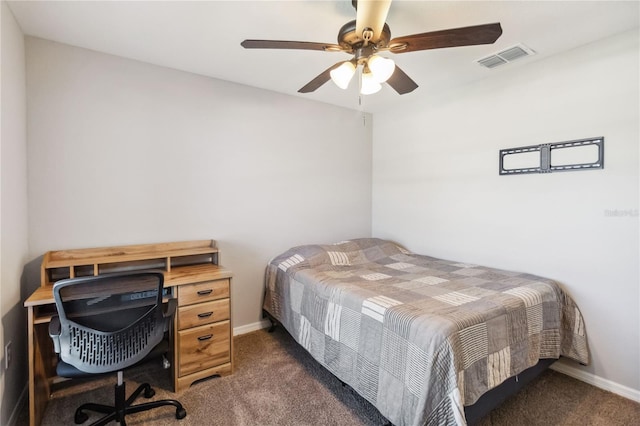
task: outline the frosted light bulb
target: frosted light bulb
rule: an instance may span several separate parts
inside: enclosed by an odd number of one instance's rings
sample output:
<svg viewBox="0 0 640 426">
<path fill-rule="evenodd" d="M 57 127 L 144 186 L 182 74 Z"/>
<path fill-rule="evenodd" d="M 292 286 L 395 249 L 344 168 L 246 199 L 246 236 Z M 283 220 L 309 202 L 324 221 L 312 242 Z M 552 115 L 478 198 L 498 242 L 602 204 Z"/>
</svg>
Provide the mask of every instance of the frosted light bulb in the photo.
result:
<svg viewBox="0 0 640 426">
<path fill-rule="evenodd" d="M 363 72 L 361 80 L 361 88 L 360 93 L 363 95 L 367 95 L 376 93 L 381 89 L 381 85 L 375 78 L 372 73 L 368 72 Z"/>
<path fill-rule="evenodd" d="M 330 71 L 331 78 L 336 85 L 343 90 L 347 88 L 354 74 L 356 69 L 353 63 L 349 61 L 344 61 L 341 65 L 334 69 Z"/>
<path fill-rule="evenodd" d="M 376 55 L 372 55 L 368 60 L 368 67 L 371 72 L 376 80 L 380 83 L 387 81 L 395 71 L 395 64 L 393 60 Z"/>
</svg>

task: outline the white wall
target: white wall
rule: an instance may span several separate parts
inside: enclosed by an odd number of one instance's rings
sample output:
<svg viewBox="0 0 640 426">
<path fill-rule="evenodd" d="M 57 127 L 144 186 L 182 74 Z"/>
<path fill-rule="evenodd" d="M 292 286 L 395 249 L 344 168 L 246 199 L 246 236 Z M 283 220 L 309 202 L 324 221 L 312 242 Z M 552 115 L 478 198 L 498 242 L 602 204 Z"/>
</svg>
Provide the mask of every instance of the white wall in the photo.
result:
<svg viewBox="0 0 640 426">
<path fill-rule="evenodd" d="M 363 125 L 362 115 L 353 111 L 34 38 L 27 38 L 27 94 L 28 98 L 30 253 L 33 259 L 49 250 L 212 238 L 219 242 L 222 263 L 235 272 L 232 293 L 234 328 L 260 321 L 264 270 L 269 259 L 294 245 L 313 242 L 331 242 L 370 234 L 371 178 L 371 125 Z"/>
<path fill-rule="evenodd" d="M 1 87 L 0 190 L 0 315 L 2 322 L 0 333 L 0 345 L 2 349 L 0 390 L 1 402 L 0 424 L 8 424 L 14 420 L 16 403 L 26 383 L 26 363 L 22 362 L 26 357 L 26 315 L 21 300 L 21 279 L 23 267 L 27 260 L 28 250 L 27 191 L 27 159 L 25 57 L 24 36 L 12 13 L 3 0 L 1 6 Z M 8 370 L 5 370 L 4 344 L 12 342 L 13 358 Z"/>
<path fill-rule="evenodd" d="M 638 31 L 633 31 L 571 51 L 562 56 L 529 63 L 514 63 L 491 71 L 491 78 L 440 96 L 426 93 L 422 102 L 375 116 L 373 167 L 373 235 L 397 240 L 413 251 L 440 257 L 537 274 L 558 280 L 580 307 L 585 318 L 593 363 L 582 370 L 640 396 L 640 328 L 638 192 L 639 126 L 639 60 Z M 605 169 L 541 175 L 498 176 L 498 153 L 499 149 L 592 137 L 605 136 Z M 617 209 L 625 216 L 610 216 Z"/>
</svg>

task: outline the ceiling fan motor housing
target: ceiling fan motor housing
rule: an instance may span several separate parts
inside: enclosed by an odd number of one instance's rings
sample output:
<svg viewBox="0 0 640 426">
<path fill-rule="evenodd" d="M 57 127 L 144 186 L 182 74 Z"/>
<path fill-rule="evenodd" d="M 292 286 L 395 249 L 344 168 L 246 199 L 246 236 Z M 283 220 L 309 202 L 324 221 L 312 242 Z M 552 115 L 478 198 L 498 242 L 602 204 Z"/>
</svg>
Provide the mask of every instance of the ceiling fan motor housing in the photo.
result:
<svg viewBox="0 0 640 426">
<path fill-rule="evenodd" d="M 356 20 L 352 20 L 342 26 L 338 34 L 338 43 L 343 49 L 349 53 L 353 53 L 364 44 L 364 38 L 356 33 Z M 391 34 L 389 26 L 385 23 L 378 41 L 374 44 L 376 48 L 383 48 L 387 47 L 389 42 L 391 39 Z"/>
</svg>

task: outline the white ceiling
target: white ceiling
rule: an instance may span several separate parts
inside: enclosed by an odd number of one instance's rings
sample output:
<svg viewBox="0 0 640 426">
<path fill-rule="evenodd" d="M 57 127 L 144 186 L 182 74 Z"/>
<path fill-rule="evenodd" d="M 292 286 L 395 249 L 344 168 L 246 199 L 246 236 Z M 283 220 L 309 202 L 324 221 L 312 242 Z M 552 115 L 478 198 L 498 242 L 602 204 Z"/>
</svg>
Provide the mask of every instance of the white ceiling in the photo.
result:
<svg viewBox="0 0 640 426">
<path fill-rule="evenodd" d="M 387 21 L 393 37 L 444 29 L 497 22 L 501 23 L 504 32 L 494 45 L 472 46 L 389 55 L 420 87 L 411 93 L 400 96 L 387 85 L 377 94 L 362 97 L 362 106 L 358 104 L 357 83 L 342 91 L 330 81 L 311 94 L 298 94 L 297 90 L 334 63 L 349 59 L 349 55 L 339 52 L 243 49 L 239 43 L 246 38 L 307 41 L 335 43 L 340 26 L 356 17 L 350 0 L 322 1 L 25 1 L 7 2 L 25 34 L 163 66 L 350 108 L 376 112 L 432 94 L 519 67 L 639 26 L 639 1 L 409 1 L 393 0 Z M 490 70 L 476 64 L 475 60 L 521 42 L 535 51 L 536 55 Z"/>
</svg>

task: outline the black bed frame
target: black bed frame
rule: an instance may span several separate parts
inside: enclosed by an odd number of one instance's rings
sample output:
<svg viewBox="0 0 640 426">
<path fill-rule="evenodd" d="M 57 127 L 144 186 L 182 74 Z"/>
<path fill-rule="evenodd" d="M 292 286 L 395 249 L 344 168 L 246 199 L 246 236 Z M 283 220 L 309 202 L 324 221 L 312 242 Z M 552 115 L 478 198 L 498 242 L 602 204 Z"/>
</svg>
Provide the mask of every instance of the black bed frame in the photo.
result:
<svg viewBox="0 0 640 426">
<path fill-rule="evenodd" d="M 552 364 L 558 360 L 554 359 L 541 359 L 537 364 L 525 370 L 519 374 L 508 379 L 496 387 L 490 390 L 481 396 L 475 404 L 464 407 L 465 415 L 468 425 L 475 425 L 483 418 L 500 405 L 507 399 L 515 394 L 546 370 Z"/>
<path fill-rule="evenodd" d="M 476 424 L 493 410 L 499 406 L 507 399 L 519 391 L 542 373 L 554 363 L 557 359 L 541 359 L 537 364 L 525 370 L 519 374 L 508 379 L 496 387 L 490 390 L 484 394 L 472 405 L 464 407 L 465 416 L 468 425 L 472 426 Z M 271 324 L 268 330 L 269 333 L 273 332 L 280 323 L 271 315 L 267 311 L 263 310 L 263 318 L 267 318 Z M 286 331 L 286 328 L 282 327 L 281 328 Z"/>
</svg>

